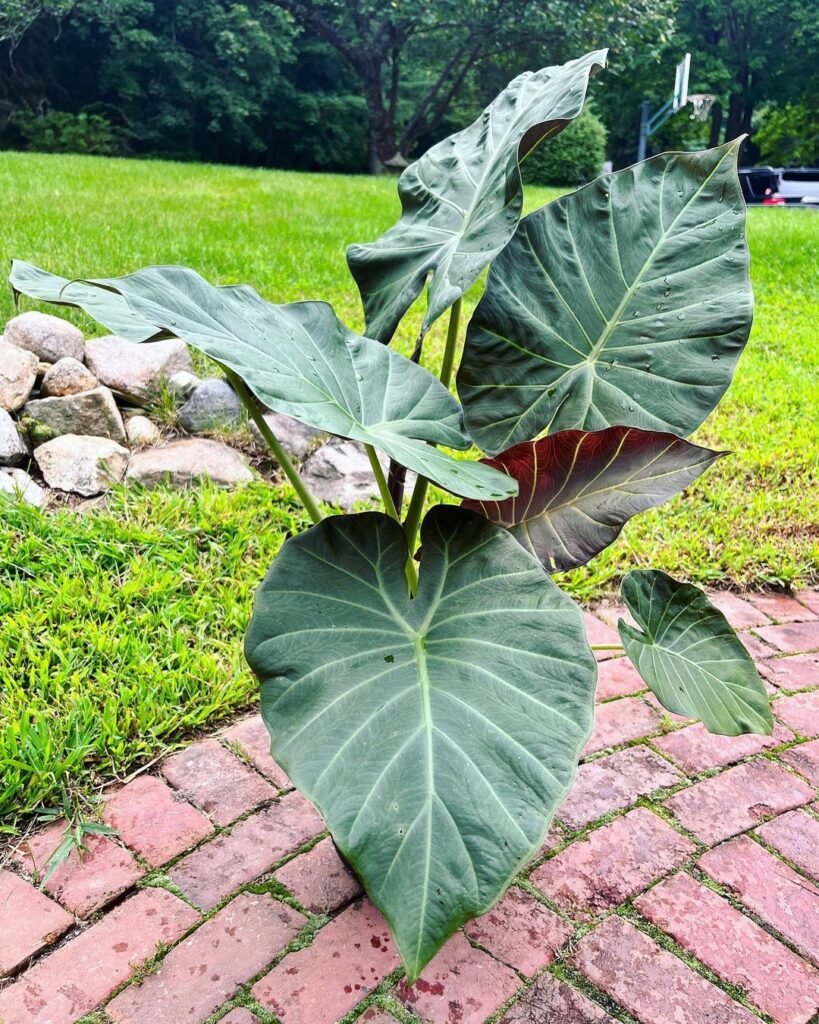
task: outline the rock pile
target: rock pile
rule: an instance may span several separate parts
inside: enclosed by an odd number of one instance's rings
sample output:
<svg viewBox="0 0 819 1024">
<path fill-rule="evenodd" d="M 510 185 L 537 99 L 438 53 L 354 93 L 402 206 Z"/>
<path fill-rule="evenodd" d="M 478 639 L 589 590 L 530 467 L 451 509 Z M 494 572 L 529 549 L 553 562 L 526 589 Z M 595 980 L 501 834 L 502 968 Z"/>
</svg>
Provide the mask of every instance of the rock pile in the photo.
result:
<svg viewBox="0 0 819 1024">
<path fill-rule="evenodd" d="M 80 330 L 61 318 L 38 312 L 26 312 L 10 320 L 0 338 L 0 494 L 8 494 L 40 507 L 47 503 L 49 488 L 88 497 L 100 494 L 118 482 L 186 487 L 208 478 L 219 486 L 232 487 L 255 479 L 244 454 L 223 440 L 189 437 L 165 439 L 150 414 L 155 408 L 177 407 L 177 421 L 187 434 L 216 433 L 230 440 L 246 422 L 244 408 L 229 383 L 221 379 L 200 380 L 194 373 L 186 344 L 175 339 L 137 344 L 113 336 L 85 339 Z M 362 445 L 331 437 L 280 413 L 266 412 L 264 418 L 317 497 L 346 509 L 377 496 L 377 489 Z M 250 431 L 262 450 L 266 447 L 255 423 Z"/>
</svg>

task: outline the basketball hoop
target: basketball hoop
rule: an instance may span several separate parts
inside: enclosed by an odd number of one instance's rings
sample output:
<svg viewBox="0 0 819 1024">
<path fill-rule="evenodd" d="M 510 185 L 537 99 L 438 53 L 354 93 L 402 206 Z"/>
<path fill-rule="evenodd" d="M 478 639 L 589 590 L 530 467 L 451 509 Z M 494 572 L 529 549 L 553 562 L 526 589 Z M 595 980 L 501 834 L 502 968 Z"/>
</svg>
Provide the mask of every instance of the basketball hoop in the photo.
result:
<svg viewBox="0 0 819 1024">
<path fill-rule="evenodd" d="M 700 121 L 706 121 L 710 113 L 716 98 L 713 94 L 688 94 L 688 100 L 692 105 L 693 109 L 690 115 L 692 119 Z"/>
</svg>

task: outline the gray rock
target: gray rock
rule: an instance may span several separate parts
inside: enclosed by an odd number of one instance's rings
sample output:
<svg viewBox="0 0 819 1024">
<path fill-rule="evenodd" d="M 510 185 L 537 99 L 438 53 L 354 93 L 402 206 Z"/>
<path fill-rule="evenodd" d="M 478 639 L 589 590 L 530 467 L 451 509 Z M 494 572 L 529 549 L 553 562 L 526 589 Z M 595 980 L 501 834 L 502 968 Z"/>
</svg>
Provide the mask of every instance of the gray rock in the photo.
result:
<svg viewBox="0 0 819 1024">
<path fill-rule="evenodd" d="M 46 493 L 23 469 L 0 470 L 0 491 L 9 495 L 14 499 L 23 501 L 37 508 L 42 508 L 46 501 Z"/>
<path fill-rule="evenodd" d="M 165 483 L 176 489 L 192 486 L 207 478 L 219 486 L 228 487 L 252 481 L 254 476 L 244 459 L 235 449 L 215 440 L 193 438 L 175 441 L 165 446 L 156 447 L 132 454 L 127 474 L 127 480 L 150 488 Z"/>
<path fill-rule="evenodd" d="M 191 371 L 191 361 L 185 342 L 175 339 L 137 344 L 112 335 L 89 340 L 85 347 L 86 363 L 102 384 L 123 395 L 140 405 L 151 404 L 159 398 L 163 381 L 167 382 L 177 371 Z"/>
<path fill-rule="evenodd" d="M 35 450 L 34 457 L 46 482 L 50 487 L 86 496 L 90 496 L 106 491 L 112 484 L 123 480 L 128 463 L 129 451 L 109 438 L 66 434 L 42 444 Z"/>
<path fill-rule="evenodd" d="M 287 455 L 296 461 L 301 462 L 320 441 L 326 438 L 326 434 L 287 415 L 271 411 L 264 414 L 264 419 L 284 449 Z M 250 428 L 255 440 L 263 447 L 267 448 L 258 427 L 251 420 Z"/>
<path fill-rule="evenodd" d="M 19 433 L 15 422 L 5 410 L 0 409 L 0 466 L 16 465 L 25 461 L 28 457 L 28 450 L 24 440 Z"/>
<path fill-rule="evenodd" d="M 11 412 L 21 408 L 28 398 L 35 384 L 38 362 L 37 356 L 32 352 L 4 342 L 0 342 L 0 409 Z"/>
<path fill-rule="evenodd" d="M 125 423 L 128 442 L 132 445 L 145 447 L 158 444 L 161 440 L 161 435 L 159 429 L 148 417 L 141 415 L 135 415 L 128 418 Z"/>
<path fill-rule="evenodd" d="M 354 441 L 335 438 L 316 451 L 304 464 L 302 475 L 312 493 L 318 498 L 346 510 L 352 509 L 356 502 L 373 500 L 380 497 L 369 460 L 363 446 Z M 382 455 L 379 459 L 387 472 L 388 461 Z"/>
<path fill-rule="evenodd" d="M 98 387 L 91 390 L 61 397 L 51 397 L 33 400 L 24 405 L 22 418 L 30 438 L 35 447 L 55 437 L 66 434 L 74 434 L 109 438 L 117 442 L 125 442 L 126 436 L 123 421 L 111 391 L 105 387 Z"/>
<path fill-rule="evenodd" d="M 15 317 L 8 322 L 5 329 L 5 341 L 34 353 L 43 361 L 53 363 L 64 357 L 69 356 L 82 361 L 84 349 L 84 340 L 82 332 L 64 319 L 36 311 L 29 311 Z"/>
<path fill-rule="evenodd" d="M 91 390 L 99 386 L 99 382 L 90 370 L 79 361 L 71 357 L 64 357 L 55 363 L 45 372 L 40 386 L 42 394 L 49 397 L 62 397 Z"/>
<path fill-rule="evenodd" d="M 168 392 L 176 402 L 185 402 L 202 382 L 194 373 L 182 370 L 172 374 L 168 379 L 166 384 Z"/>
<path fill-rule="evenodd" d="M 188 433 L 196 433 L 204 431 L 236 426 L 245 421 L 245 412 L 240 400 L 231 386 L 227 381 L 214 378 L 205 381 L 198 386 L 179 412 L 179 423 Z"/>
</svg>

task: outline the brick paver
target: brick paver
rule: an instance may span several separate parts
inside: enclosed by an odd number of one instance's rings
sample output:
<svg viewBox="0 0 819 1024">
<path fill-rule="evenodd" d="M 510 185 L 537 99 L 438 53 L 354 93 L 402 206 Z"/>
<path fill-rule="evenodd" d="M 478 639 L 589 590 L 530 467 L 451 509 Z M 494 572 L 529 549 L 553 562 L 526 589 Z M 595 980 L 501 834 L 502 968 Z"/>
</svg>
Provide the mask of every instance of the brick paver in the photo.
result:
<svg viewBox="0 0 819 1024">
<path fill-rule="evenodd" d="M 578 953 L 572 960 L 583 974 L 635 1016 L 643 1024 L 733 1024 L 759 1024 L 756 1017 L 628 922 L 620 918 L 611 917 L 581 940 Z"/>
<path fill-rule="evenodd" d="M 0 874 L 0 977 L 13 972 L 18 966 L 62 935 L 74 924 L 74 918 L 60 906 L 28 882 L 10 871 L 2 870 Z"/>
<path fill-rule="evenodd" d="M 812 801 L 813 792 L 810 786 L 773 761 L 761 758 L 729 769 L 718 775 L 700 782 L 668 799 L 666 804 L 683 826 L 704 842 L 711 845 L 751 828 L 765 819 Z"/>
<path fill-rule="evenodd" d="M 619 631 L 590 612 L 584 611 L 584 617 L 588 642 L 593 645 L 620 645 Z M 604 661 L 618 656 L 621 652 L 611 650 L 609 651 L 596 651 L 595 656 L 598 661 Z"/>
<path fill-rule="evenodd" d="M 186 797 L 203 809 L 217 823 L 227 825 L 243 814 L 275 796 L 278 788 L 273 786 L 213 738 L 196 743 L 167 759 L 163 764 L 162 771 L 168 781 Z"/>
<path fill-rule="evenodd" d="M 735 895 L 747 907 L 805 952 L 815 964 L 819 964 L 819 929 L 817 925 L 817 908 L 819 904 L 819 889 L 773 856 L 746 835 L 707 852 L 698 861 L 699 867 Z"/>
<path fill-rule="evenodd" d="M 200 1024 L 215 1010 L 235 994 L 239 987 L 265 967 L 298 933 L 307 922 L 305 916 L 265 894 L 242 893 L 170 952 L 156 972 L 145 977 L 140 984 L 129 986 L 107 1006 L 106 1013 L 118 1024 Z"/>
<path fill-rule="evenodd" d="M 743 989 L 752 1003 L 770 1016 L 776 1024 L 807 1024 L 819 1008 L 819 973 L 719 895 L 684 873 L 661 883 L 635 901 L 635 908 L 724 980 Z"/>
<path fill-rule="evenodd" d="M 14 972 L 0 987 L 0 1024 L 72 1024 L 89 1013 L 113 1024 L 205 1024 L 259 1024 L 270 1015 L 281 1024 L 336 1024 L 349 1013 L 360 1024 L 397 1024 L 405 1018 L 430 1024 L 617 1024 L 626 1020 L 639 1024 L 817 1024 L 819 1002 L 819 591 L 796 595 L 714 595 L 757 663 L 773 702 L 775 730 L 771 737 L 709 735 L 700 724 L 666 711 L 619 652 L 601 653 L 595 728 L 576 778 L 538 854 L 496 906 L 455 934 L 411 988 L 405 984 L 386 924 L 342 861 L 319 815 L 270 756 L 267 732 L 259 714 L 246 717 L 168 758 L 149 773 L 107 794 L 101 816 L 119 835 L 87 837 L 91 855 L 81 860 L 75 852 L 41 892 L 35 885 L 66 825 L 59 823 L 32 835 L 0 871 L 0 971 Z M 616 642 L 617 605 L 606 604 L 586 617 L 594 642 Z M 160 869 L 178 889 L 144 888 L 147 866 Z M 360 1004 L 378 988 L 378 999 L 362 1013 Z"/>
<path fill-rule="evenodd" d="M 142 776 L 118 790 L 107 798 L 103 812 L 103 820 L 118 832 L 121 839 L 141 856 L 153 867 L 158 867 L 195 845 L 214 830 L 207 818 L 176 794 L 157 777 Z"/>
</svg>

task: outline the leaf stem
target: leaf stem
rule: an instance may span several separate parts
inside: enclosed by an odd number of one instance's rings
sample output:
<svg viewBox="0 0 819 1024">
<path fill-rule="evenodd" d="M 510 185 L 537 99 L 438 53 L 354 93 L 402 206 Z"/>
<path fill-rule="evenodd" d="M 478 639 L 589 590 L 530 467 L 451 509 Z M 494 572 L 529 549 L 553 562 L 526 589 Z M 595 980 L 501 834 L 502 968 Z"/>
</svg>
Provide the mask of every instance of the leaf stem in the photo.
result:
<svg viewBox="0 0 819 1024">
<path fill-rule="evenodd" d="M 266 421 L 255 398 L 238 375 L 225 366 L 221 364 L 227 378 L 258 428 L 261 435 L 276 461 L 287 477 L 314 523 L 319 523 L 324 518 L 318 504 Z"/>
<path fill-rule="evenodd" d="M 449 389 L 451 380 L 457 343 L 463 299 L 459 297 L 450 309 L 450 313 L 445 350 L 440 371 L 440 379 L 444 386 Z"/>
<path fill-rule="evenodd" d="M 608 644 L 610 645 L 603 644 L 599 645 L 591 644 L 590 646 L 592 651 L 624 650 L 624 646 L 617 644 Z"/>
<path fill-rule="evenodd" d="M 369 444 L 365 444 L 365 449 L 370 462 L 377 485 L 384 504 L 385 510 L 388 515 L 400 522 L 400 518 L 394 501 L 389 489 L 386 478 L 374 447 Z"/>
</svg>

